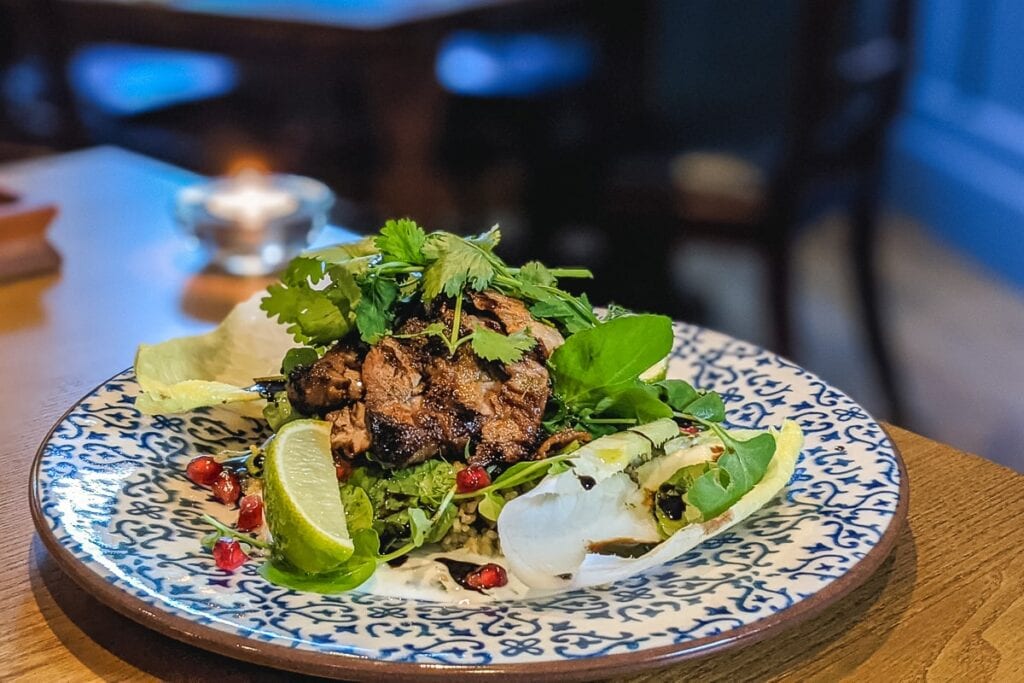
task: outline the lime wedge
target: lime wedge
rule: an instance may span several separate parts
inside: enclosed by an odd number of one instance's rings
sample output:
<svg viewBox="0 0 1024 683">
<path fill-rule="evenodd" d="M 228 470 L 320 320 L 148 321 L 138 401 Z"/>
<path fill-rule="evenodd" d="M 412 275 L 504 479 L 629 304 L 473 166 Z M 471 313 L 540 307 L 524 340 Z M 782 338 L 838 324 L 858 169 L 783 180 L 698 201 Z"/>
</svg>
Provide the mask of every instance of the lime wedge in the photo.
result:
<svg viewBox="0 0 1024 683">
<path fill-rule="evenodd" d="M 302 419 L 288 423 L 282 427 L 267 447 L 264 468 L 264 494 L 267 522 L 273 538 L 275 552 L 296 568 L 311 574 L 321 573 L 334 568 L 346 561 L 353 554 L 353 544 L 349 534 L 330 447 L 331 426 L 329 422 Z"/>
<path fill-rule="evenodd" d="M 667 356 L 640 374 L 639 378 L 642 382 L 649 383 L 657 382 L 666 379 L 669 362 L 669 356 Z"/>
</svg>

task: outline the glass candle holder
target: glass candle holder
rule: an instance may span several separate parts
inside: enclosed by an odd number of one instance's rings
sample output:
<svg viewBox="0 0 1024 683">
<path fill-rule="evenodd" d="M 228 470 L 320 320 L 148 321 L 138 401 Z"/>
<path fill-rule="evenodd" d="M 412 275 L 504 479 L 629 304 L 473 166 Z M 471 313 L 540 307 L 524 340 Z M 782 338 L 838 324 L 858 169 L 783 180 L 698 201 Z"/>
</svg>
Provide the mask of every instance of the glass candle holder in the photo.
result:
<svg viewBox="0 0 1024 683">
<path fill-rule="evenodd" d="M 249 276 L 272 274 L 302 251 L 326 224 L 329 209 L 334 204 L 334 194 L 322 183 L 310 178 L 293 175 L 243 172 L 235 176 L 211 180 L 184 188 L 177 194 L 175 208 L 176 218 L 184 231 L 194 237 L 210 255 L 211 262 L 231 274 Z"/>
</svg>

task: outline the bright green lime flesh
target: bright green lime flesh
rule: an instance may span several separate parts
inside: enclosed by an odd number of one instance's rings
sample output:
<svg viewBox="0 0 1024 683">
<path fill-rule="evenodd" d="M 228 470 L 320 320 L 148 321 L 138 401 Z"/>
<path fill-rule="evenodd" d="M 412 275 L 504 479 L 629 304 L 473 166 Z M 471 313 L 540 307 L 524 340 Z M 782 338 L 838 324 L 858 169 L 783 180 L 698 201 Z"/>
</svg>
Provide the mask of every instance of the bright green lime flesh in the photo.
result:
<svg viewBox="0 0 1024 683">
<path fill-rule="evenodd" d="M 273 538 L 275 554 L 297 568 L 312 575 L 333 569 L 347 560 L 353 554 L 353 545 L 349 535 L 330 447 L 330 423 L 317 420 L 296 420 L 283 426 L 267 447 L 264 468 L 264 493 L 267 521 Z"/>
</svg>

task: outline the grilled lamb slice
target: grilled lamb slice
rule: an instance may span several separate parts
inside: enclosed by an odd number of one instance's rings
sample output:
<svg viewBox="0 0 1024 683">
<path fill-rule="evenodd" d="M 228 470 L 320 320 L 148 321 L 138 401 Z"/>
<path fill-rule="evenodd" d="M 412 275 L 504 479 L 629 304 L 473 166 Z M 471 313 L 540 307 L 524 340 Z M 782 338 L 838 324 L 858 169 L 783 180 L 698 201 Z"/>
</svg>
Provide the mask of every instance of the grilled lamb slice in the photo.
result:
<svg viewBox="0 0 1024 683">
<path fill-rule="evenodd" d="M 332 423 L 331 435 L 330 440 L 333 454 L 345 456 L 350 459 L 369 450 L 371 443 L 371 437 L 365 422 L 366 411 L 364 403 L 357 402 L 326 414 L 325 419 Z"/>
<path fill-rule="evenodd" d="M 362 360 L 360 349 L 340 343 L 311 365 L 296 367 L 289 375 L 287 385 L 288 398 L 293 408 L 304 415 L 322 415 L 362 399 L 364 391 L 361 373 Z"/>
<path fill-rule="evenodd" d="M 385 338 L 368 353 L 363 365 L 363 379 L 366 391 L 366 422 L 372 437 L 375 459 L 390 467 L 409 466 L 439 455 L 458 458 L 469 445 L 475 445 L 473 463 L 514 462 L 529 456 L 542 435 L 541 419 L 549 394 L 547 369 L 531 356 L 515 364 L 503 365 L 481 360 L 466 346 L 460 347 L 452 358 L 442 346 L 421 337 L 409 339 Z M 491 321 L 465 314 L 464 321 L 468 329 Z M 402 330 L 405 334 L 424 325 L 423 321 L 412 321 Z M 448 312 L 441 310 L 442 320 Z"/>
<path fill-rule="evenodd" d="M 500 462 L 511 463 L 531 458 L 537 444 L 543 435 L 542 418 L 549 396 L 548 373 L 545 367 L 534 358 L 526 357 L 519 362 L 504 366 L 507 376 L 491 399 L 494 414 L 481 419 L 480 441 L 469 460 L 469 464 L 486 465 Z"/>
<path fill-rule="evenodd" d="M 555 328 L 534 318 L 522 301 L 503 295 L 492 290 L 472 293 L 470 298 L 474 307 L 480 311 L 492 313 L 503 326 L 507 334 L 513 334 L 529 328 L 530 333 L 537 341 L 544 358 L 548 358 L 554 350 L 564 343 L 564 338 Z"/>
</svg>

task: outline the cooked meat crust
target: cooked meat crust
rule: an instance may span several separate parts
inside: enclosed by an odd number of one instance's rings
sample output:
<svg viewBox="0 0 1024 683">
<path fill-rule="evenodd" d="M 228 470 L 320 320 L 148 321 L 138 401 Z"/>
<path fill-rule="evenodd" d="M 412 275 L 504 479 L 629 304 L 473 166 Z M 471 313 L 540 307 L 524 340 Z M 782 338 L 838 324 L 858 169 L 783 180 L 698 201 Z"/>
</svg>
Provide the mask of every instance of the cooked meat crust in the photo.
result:
<svg viewBox="0 0 1024 683">
<path fill-rule="evenodd" d="M 479 326 L 510 334 L 527 329 L 539 340 L 537 351 L 510 365 L 479 359 L 466 344 L 451 356 L 443 343 L 429 336 L 414 336 L 436 319 L 450 327 L 455 314 L 449 302 L 438 301 L 429 318 L 407 318 L 394 337 L 386 337 L 370 348 L 339 344 L 311 366 L 294 370 L 288 377 L 288 396 L 294 408 L 305 415 L 321 415 L 332 423 L 332 447 L 336 456 L 351 458 L 372 448 L 376 460 L 389 467 L 407 467 L 437 456 L 460 458 L 469 450 L 469 463 L 482 465 L 510 463 L 531 457 L 544 436 L 541 420 L 550 394 L 549 376 L 542 359 L 564 341 L 558 331 L 535 320 L 520 301 L 493 292 L 473 293 L 460 317 L 460 334 L 467 334 Z"/>
<path fill-rule="evenodd" d="M 296 367 L 289 375 L 287 385 L 288 400 L 294 408 L 304 415 L 321 415 L 362 399 L 364 391 L 361 374 L 362 356 L 364 349 L 342 343 L 327 352 L 312 365 Z"/>
</svg>

